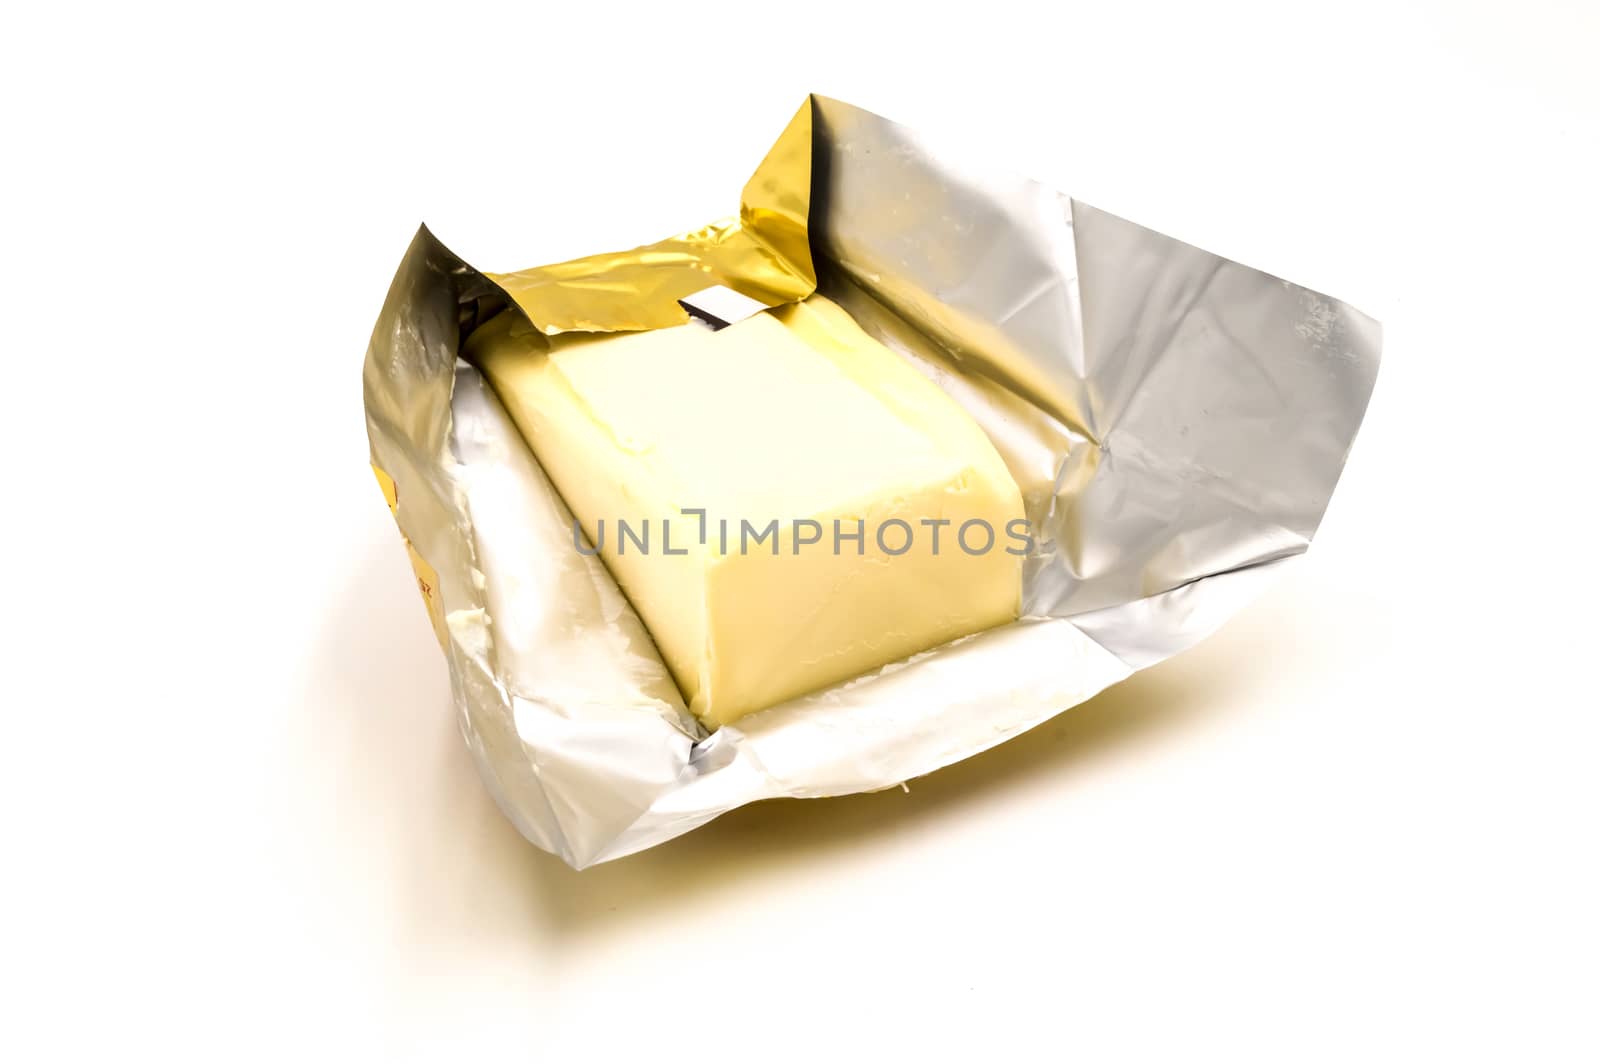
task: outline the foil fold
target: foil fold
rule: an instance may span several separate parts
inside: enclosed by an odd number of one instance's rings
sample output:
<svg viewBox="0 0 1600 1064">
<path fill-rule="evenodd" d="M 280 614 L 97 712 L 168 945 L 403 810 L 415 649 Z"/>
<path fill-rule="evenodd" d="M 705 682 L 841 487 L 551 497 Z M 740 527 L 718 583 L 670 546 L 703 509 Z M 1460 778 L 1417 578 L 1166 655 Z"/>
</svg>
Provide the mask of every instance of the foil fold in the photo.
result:
<svg viewBox="0 0 1600 1064">
<path fill-rule="evenodd" d="M 886 788 L 995 746 L 1204 638 L 1308 546 L 1345 462 L 1377 376 L 1379 326 L 1348 305 L 1138 226 L 1029 181 L 973 164 L 912 131 L 834 99 L 810 97 L 745 187 L 738 216 L 643 248 L 503 275 L 475 271 L 422 228 L 400 266 L 366 355 L 364 389 L 372 462 L 394 482 L 398 526 L 436 578 L 455 710 L 480 772 L 501 808 L 529 840 L 579 868 L 654 846 L 752 800 L 825 796 Z M 598 558 L 573 550 L 571 515 L 478 371 L 458 357 L 462 338 L 493 313 L 520 313 L 541 331 L 648 329 L 683 322 L 679 298 L 716 283 L 771 305 L 822 292 L 949 392 L 985 428 L 1020 486 L 1038 551 L 1024 562 L 1023 618 L 757 713 L 710 734 L 690 715 L 646 630 Z"/>
</svg>

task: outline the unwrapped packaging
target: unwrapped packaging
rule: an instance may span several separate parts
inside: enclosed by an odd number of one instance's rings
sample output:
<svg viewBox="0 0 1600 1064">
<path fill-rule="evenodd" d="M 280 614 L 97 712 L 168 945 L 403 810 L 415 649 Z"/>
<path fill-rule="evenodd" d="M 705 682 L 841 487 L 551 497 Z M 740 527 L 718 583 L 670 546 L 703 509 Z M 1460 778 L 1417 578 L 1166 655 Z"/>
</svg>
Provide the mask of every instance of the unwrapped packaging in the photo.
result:
<svg viewBox="0 0 1600 1064">
<path fill-rule="evenodd" d="M 423 228 L 402 260 L 365 356 L 364 393 L 372 463 L 405 540 L 423 600 L 448 662 L 454 708 L 481 775 L 501 809 L 530 841 L 580 868 L 659 844 L 748 802 L 775 797 L 819 797 L 888 788 L 999 744 L 1207 636 L 1311 542 L 1367 405 L 1378 367 L 1379 326 L 1345 304 L 1135 225 L 1041 186 L 946 152 L 912 131 L 842 102 L 815 96 L 806 101 L 745 187 L 738 216 L 643 248 L 501 275 L 467 266 Z M 1022 561 L 1021 618 L 708 729 L 689 710 L 652 638 L 598 556 L 574 548 L 573 516 L 478 369 L 460 356 L 479 325 L 507 315 L 543 334 L 656 330 L 687 321 L 683 302 L 714 285 L 772 308 L 821 294 L 937 384 L 986 432 L 1020 491 L 1033 548 Z"/>
</svg>

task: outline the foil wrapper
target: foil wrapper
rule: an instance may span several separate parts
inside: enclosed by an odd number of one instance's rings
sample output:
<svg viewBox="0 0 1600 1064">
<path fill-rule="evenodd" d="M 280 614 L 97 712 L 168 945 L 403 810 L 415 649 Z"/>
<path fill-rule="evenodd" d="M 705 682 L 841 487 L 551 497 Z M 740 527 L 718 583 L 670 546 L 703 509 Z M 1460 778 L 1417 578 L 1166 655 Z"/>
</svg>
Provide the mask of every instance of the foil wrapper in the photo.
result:
<svg viewBox="0 0 1600 1064">
<path fill-rule="evenodd" d="M 1310 544 L 1365 411 L 1379 363 L 1379 325 L 1346 304 L 1143 228 L 1037 184 L 943 151 L 915 132 L 834 99 L 808 98 L 744 189 L 738 217 L 638 249 L 503 275 L 475 271 L 422 228 L 401 263 L 365 355 L 364 394 L 372 461 L 400 527 L 449 666 L 453 700 L 468 747 L 502 811 L 531 842 L 579 868 L 655 846 L 750 801 L 778 797 L 819 797 L 888 788 L 999 744 L 1206 637 Z M 599 559 L 572 549 L 572 516 L 478 371 L 457 356 L 464 336 L 493 313 L 519 313 L 544 332 L 654 329 L 686 320 L 678 300 L 716 283 L 772 306 L 820 291 L 846 308 L 869 333 L 926 371 L 986 429 L 1020 487 L 1037 549 L 1024 563 L 1022 618 L 751 715 L 709 734 L 688 711 L 651 638 Z"/>
</svg>

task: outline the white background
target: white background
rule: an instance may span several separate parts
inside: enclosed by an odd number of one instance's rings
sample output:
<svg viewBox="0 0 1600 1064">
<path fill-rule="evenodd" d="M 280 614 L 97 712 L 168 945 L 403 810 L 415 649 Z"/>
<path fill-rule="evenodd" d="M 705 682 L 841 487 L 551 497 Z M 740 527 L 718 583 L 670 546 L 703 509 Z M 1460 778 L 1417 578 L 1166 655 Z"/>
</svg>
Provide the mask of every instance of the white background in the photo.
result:
<svg viewBox="0 0 1600 1064">
<path fill-rule="evenodd" d="M 0 1056 L 17 1061 L 158 1052 L 167 1059 L 500 1060 L 1596 1060 L 1600 1052 L 1595 454 L 1600 266 L 1600 19 L 1593 4 L 1030 6 L 594 4 L 164 7 L 36 5 L 9 13 L 2 39 L 5 366 L 0 781 Z M 1104 208 L 1350 301 L 1386 322 L 1384 363 L 1367 421 L 1316 544 L 1301 565 L 1217 636 L 1006 747 L 884 795 L 747 808 L 661 849 L 577 875 L 521 842 L 479 787 L 448 709 L 445 672 L 366 457 L 359 360 L 395 265 L 420 220 L 476 265 L 505 270 L 647 241 L 730 212 L 747 172 L 812 89 L 948 136 Z"/>
</svg>

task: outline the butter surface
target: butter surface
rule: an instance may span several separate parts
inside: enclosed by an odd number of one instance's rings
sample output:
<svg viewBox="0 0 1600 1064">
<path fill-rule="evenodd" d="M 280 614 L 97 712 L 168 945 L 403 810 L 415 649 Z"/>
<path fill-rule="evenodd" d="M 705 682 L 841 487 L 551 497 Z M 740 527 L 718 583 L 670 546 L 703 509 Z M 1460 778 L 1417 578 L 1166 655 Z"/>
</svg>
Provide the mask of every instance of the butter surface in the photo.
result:
<svg viewBox="0 0 1600 1064">
<path fill-rule="evenodd" d="M 1019 491 L 986 435 L 956 403 L 827 300 L 814 296 L 715 331 L 693 324 L 638 333 L 541 335 L 504 313 L 472 334 L 465 353 L 480 366 L 543 466 L 649 629 L 693 711 L 711 727 L 1017 616 L 1022 561 L 1007 526 L 1023 517 Z"/>
</svg>

